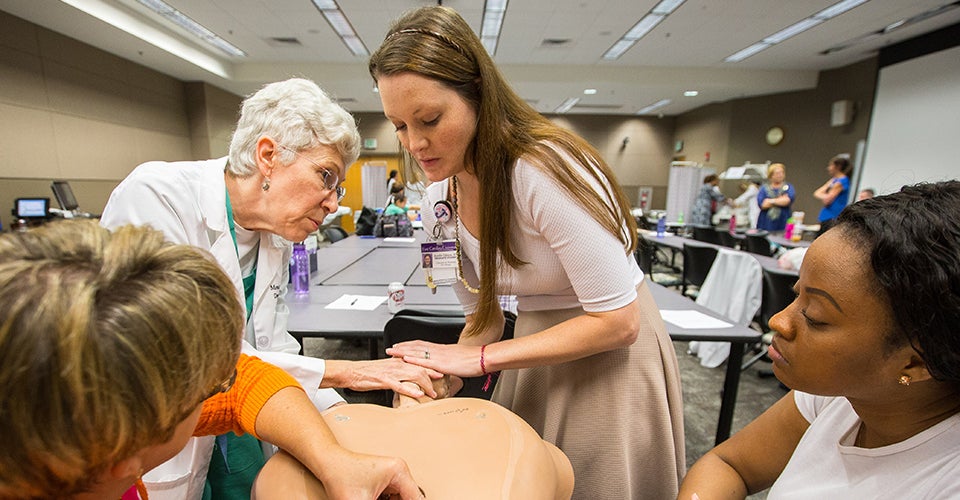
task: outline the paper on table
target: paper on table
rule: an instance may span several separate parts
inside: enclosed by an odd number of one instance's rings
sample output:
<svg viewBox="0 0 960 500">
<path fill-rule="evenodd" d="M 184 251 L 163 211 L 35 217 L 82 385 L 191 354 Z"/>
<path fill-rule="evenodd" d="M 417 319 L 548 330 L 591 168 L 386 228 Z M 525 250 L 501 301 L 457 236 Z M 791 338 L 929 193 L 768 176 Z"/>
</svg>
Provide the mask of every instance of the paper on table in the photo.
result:
<svg viewBox="0 0 960 500">
<path fill-rule="evenodd" d="M 663 320 L 685 329 L 699 329 L 722 328 L 728 328 L 733 326 L 732 324 L 707 315 L 698 311 L 688 310 L 660 310 Z"/>
<path fill-rule="evenodd" d="M 327 309 L 370 310 L 376 309 L 381 304 L 386 301 L 387 296 L 374 296 L 354 295 L 344 294 L 333 302 L 324 307 Z"/>
<path fill-rule="evenodd" d="M 385 237 L 383 241 L 385 243 L 402 243 L 407 244 L 416 242 L 416 238 L 412 237 Z"/>
</svg>

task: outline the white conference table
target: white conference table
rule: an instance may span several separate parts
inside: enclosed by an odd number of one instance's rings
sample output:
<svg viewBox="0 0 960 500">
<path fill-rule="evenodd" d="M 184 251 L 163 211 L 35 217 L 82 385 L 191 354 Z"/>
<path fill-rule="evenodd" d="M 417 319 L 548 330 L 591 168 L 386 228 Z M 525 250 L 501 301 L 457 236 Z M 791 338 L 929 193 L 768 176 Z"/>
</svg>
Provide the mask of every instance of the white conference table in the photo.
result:
<svg viewBox="0 0 960 500">
<path fill-rule="evenodd" d="M 383 239 L 372 240 L 353 236 L 317 250 L 318 272 L 314 275 L 308 295 L 298 295 L 288 290 L 285 300 L 289 308 L 288 330 L 302 345 L 304 337 L 323 337 L 361 339 L 369 342 L 371 360 L 382 357 L 379 347 L 385 325 L 393 317 L 385 303 L 370 311 L 325 308 L 344 294 L 357 295 L 386 296 L 390 281 L 405 281 L 405 303 L 408 308 L 463 312 L 451 286 L 439 286 L 435 295 L 425 285 L 419 267 L 419 242 L 425 237 L 419 233 L 416 244 L 385 243 Z M 740 376 L 740 368 L 745 347 L 759 342 L 761 333 L 736 324 L 683 296 L 648 280 L 648 285 L 659 308 L 666 310 L 681 310 L 696 311 L 732 324 L 729 328 L 686 329 L 666 321 L 667 330 L 673 340 L 684 341 L 696 340 L 731 342 L 731 351 L 725 375 L 716 439 L 717 444 L 729 437 Z M 334 265 L 326 262 L 328 254 L 344 267 L 336 272 L 330 272 Z M 355 253 L 349 255 L 344 249 L 355 249 Z"/>
</svg>

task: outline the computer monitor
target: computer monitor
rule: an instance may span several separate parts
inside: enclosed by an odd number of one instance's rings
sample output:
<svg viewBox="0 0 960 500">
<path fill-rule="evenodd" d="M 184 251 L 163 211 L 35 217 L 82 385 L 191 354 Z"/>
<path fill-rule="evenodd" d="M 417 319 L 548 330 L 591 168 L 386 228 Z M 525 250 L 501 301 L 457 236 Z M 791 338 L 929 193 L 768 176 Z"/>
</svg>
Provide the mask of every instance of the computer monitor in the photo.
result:
<svg viewBox="0 0 960 500">
<path fill-rule="evenodd" d="M 17 218 L 26 219 L 39 219 L 49 217 L 49 208 L 50 198 L 17 198 L 15 201 L 15 214 Z"/>
<path fill-rule="evenodd" d="M 70 186 L 67 181 L 52 181 L 51 188 L 56 198 L 58 203 L 62 209 L 72 211 L 78 209 L 78 204 Z"/>
</svg>

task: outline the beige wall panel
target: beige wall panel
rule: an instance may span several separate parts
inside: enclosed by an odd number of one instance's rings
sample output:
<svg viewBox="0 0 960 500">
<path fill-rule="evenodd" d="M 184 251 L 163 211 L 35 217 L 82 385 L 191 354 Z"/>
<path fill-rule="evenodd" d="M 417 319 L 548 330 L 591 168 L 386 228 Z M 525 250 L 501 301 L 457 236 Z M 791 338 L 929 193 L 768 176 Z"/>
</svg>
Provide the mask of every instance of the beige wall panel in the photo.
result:
<svg viewBox="0 0 960 500">
<path fill-rule="evenodd" d="M 87 73 L 109 76 L 116 79 L 116 75 L 121 74 L 124 68 L 121 58 L 53 31 L 38 27 L 37 34 L 41 54 L 44 59 L 51 62 L 81 70 Z"/>
<path fill-rule="evenodd" d="M 54 176 L 58 174 L 57 158 L 53 141 L 53 120 L 51 112 L 0 103 L 0 144 L 0 177 L 37 177 Z M 0 212 L 4 211 L 4 206 L 0 204 Z"/>
<path fill-rule="evenodd" d="M 157 160 L 168 161 L 182 161 L 194 159 L 190 138 L 182 136 L 177 136 L 149 130 L 134 130 L 136 141 L 138 162 L 129 166 L 124 176 L 138 164 L 147 161 Z"/>
<path fill-rule="evenodd" d="M 37 39 L 37 29 L 36 25 L 17 17 L 4 12 L 0 12 L 0 48 L 8 48 L 34 55 L 39 55 L 40 51 Z"/>
<path fill-rule="evenodd" d="M 728 147 L 730 135 L 731 106 L 728 102 L 721 104 L 713 104 L 699 108 L 678 117 L 674 141 L 683 141 L 683 149 L 673 155 L 677 157 L 683 157 L 686 161 L 705 162 L 707 153 L 711 154 L 709 164 L 717 168 L 717 172 L 721 172 L 729 166 L 728 155 Z"/>
<path fill-rule="evenodd" d="M 131 123 L 128 117 L 130 102 L 126 97 L 127 93 L 123 84 L 117 80 L 54 62 L 45 61 L 44 68 L 50 105 L 53 111 L 89 119 L 117 123 Z"/>
<path fill-rule="evenodd" d="M 209 153 L 206 157 L 196 158 L 199 159 L 203 159 L 224 157 L 228 155 L 230 142 L 229 140 L 224 140 L 217 138 L 210 139 L 209 148 Z"/>
<path fill-rule="evenodd" d="M 60 168 L 59 176 L 66 178 L 112 180 L 122 179 L 137 164 L 150 158 L 141 158 L 138 151 L 136 129 L 110 123 L 64 115 L 54 115 L 53 120 L 56 151 Z"/>
<path fill-rule="evenodd" d="M 0 101 L 23 107 L 31 107 L 41 109 L 49 109 L 45 86 L 43 82 L 41 61 L 37 56 L 16 50 L 0 47 L 0 97 Z"/>
<path fill-rule="evenodd" d="M 184 83 L 181 81 L 130 61 L 121 58 L 121 69 L 120 73 L 114 76 L 119 80 L 128 85 L 139 88 L 157 95 L 168 97 L 182 103 L 184 96 Z"/>
<path fill-rule="evenodd" d="M 164 133 L 176 135 L 183 135 L 188 128 L 188 118 L 184 102 L 173 97 L 141 91 L 138 95 L 131 95 L 122 113 L 124 117 L 123 124 Z M 137 89 L 127 89 L 125 93 L 131 92 Z"/>
</svg>

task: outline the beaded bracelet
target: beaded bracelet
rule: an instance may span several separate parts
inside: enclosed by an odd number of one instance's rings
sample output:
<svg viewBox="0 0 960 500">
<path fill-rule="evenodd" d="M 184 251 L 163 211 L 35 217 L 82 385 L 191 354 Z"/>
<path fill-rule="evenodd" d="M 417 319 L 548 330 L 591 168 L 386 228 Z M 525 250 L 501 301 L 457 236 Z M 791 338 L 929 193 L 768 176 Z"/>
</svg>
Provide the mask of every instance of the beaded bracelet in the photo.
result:
<svg viewBox="0 0 960 500">
<path fill-rule="evenodd" d="M 488 345 L 483 345 L 481 348 L 480 359 L 480 363 L 482 374 L 487 376 L 486 380 L 482 388 L 485 393 L 489 388 L 492 382 L 492 374 L 487 372 L 485 366 L 485 349 Z"/>
</svg>

